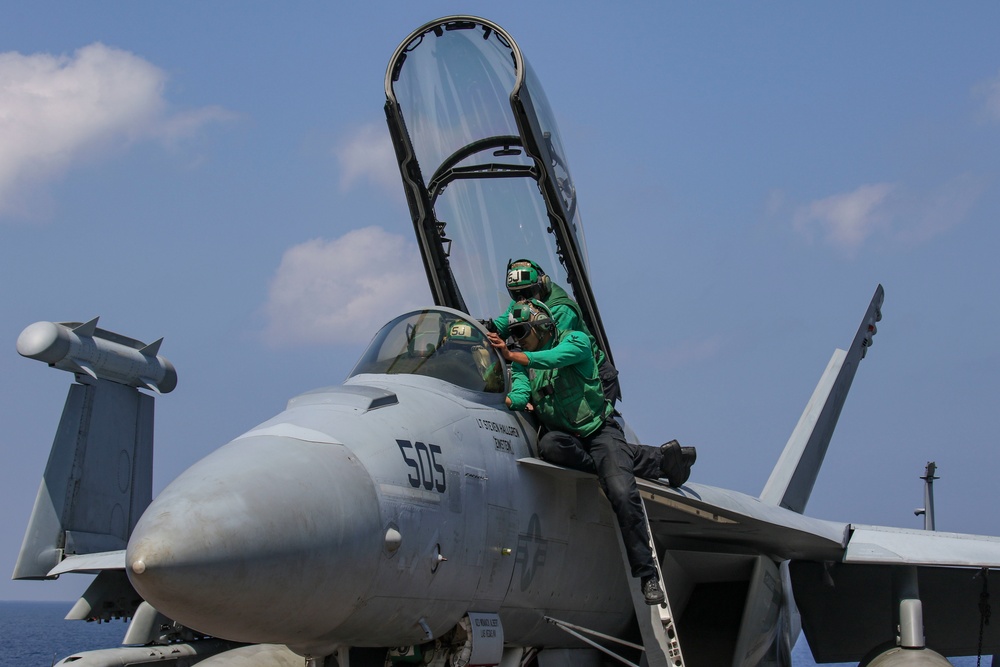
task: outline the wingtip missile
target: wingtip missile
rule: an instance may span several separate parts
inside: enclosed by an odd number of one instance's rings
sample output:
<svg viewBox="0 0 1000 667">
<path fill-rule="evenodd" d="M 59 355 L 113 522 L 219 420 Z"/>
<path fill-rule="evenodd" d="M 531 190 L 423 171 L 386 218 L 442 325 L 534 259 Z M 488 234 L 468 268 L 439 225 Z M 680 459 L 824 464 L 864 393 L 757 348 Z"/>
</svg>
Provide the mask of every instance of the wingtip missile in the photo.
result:
<svg viewBox="0 0 1000 667">
<path fill-rule="evenodd" d="M 163 338 L 148 345 L 136 340 L 97 328 L 98 317 L 84 323 L 60 323 L 43 321 L 32 324 L 25 328 L 19 336 L 16 345 L 18 353 L 25 357 L 38 360 L 65 371 L 136 387 L 148 388 L 161 393 L 170 393 L 177 385 L 177 374 L 173 364 L 158 354 Z"/>
</svg>

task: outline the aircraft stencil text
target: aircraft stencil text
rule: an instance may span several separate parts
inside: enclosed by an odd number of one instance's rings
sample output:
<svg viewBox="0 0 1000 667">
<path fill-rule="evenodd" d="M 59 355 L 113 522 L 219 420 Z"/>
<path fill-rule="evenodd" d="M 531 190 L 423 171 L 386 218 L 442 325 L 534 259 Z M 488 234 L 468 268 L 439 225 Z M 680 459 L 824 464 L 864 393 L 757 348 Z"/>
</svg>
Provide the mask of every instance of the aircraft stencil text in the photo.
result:
<svg viewBox="0 0 1000 667">
<path fill-rule="evenodd" d="M 507 424 L 502 424 L 489 420 L 478 418 L 476 420 L 480 429 L 491 431 L 512 437 L 520 437 L 519 430 L 514 426 Z"/>
</svg>

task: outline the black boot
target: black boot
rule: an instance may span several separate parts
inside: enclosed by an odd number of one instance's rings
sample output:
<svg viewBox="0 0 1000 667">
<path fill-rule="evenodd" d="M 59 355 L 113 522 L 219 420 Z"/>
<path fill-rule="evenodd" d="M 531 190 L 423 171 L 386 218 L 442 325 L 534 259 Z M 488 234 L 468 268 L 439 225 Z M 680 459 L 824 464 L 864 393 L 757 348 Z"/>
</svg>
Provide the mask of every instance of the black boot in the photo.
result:
<svg viewBox="0 0 1000 667">
<path fill-rule="evenodd" d="M 696 447 L 681 447 L 677 440 L 672 440 L 660 446 L 662 456 L 661 461 L 661 474 L 668 479 L 669 486 L 676 488 L 682 486 L 689 478 L 691 469 L 697 458 Z"/>
<path fill-rule="evenodd" d="M 654 605 L 663 604 L 666 600 L 665 595 L 659 584 L 659 581 L 656 575 L 652 575 L 643 579 L 641 583 L 642 592 L 647 605 Z"/>
</svg>

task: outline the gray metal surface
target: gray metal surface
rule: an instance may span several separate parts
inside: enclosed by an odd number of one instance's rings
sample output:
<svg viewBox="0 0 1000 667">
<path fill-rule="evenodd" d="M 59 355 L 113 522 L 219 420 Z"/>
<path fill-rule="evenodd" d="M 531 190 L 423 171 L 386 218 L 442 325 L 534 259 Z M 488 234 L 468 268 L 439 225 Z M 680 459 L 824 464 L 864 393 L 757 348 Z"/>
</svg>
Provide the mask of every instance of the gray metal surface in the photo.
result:
<svg viewBox="0 0 1000 667">
<path fill-rule="evenodd" d="M 843 562 L 875 564 L 881 563 L 999 569 L 1000 565 L 1000 537 L 986 536 L 867 525 L 852 524 L 850 539 L 843 557 Z"/>
<path fill-rule="evenodd" d="M 47 578 L 66 556 L 124 549 L 132 529 L 150 501 L 152 493 L 153 399 L 131 387 L 106 380 L 86 377 L 84 383 L 71 386 L 13 574 L 14 579 Z"/>
</svg>

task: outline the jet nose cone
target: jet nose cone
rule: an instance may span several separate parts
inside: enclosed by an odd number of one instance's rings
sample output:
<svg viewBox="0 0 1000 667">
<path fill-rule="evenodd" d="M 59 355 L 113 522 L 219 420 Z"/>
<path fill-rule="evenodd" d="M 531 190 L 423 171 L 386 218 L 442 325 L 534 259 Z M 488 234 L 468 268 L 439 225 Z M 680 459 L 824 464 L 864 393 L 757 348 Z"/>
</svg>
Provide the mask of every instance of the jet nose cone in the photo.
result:
<svg viewBox="0 0 1000 667">
<path fill-rule="evenodd" d="M 288 643 L 326 632 L 344 620 L 367 587 L 377 565 L 381 549 L 379 508 L 375 487 L 367 471 L 346 447 L 271 436 L 254 436 L 235 440 L 184 472 L 151 503 L 134 530 L 127 549 L 127 573 L 137 591 L 166 616 L 203 633 L 237 641 Z"/>
</svg>

